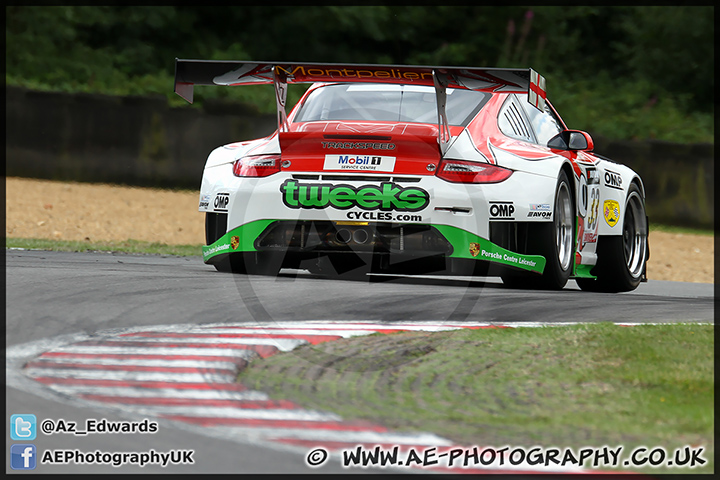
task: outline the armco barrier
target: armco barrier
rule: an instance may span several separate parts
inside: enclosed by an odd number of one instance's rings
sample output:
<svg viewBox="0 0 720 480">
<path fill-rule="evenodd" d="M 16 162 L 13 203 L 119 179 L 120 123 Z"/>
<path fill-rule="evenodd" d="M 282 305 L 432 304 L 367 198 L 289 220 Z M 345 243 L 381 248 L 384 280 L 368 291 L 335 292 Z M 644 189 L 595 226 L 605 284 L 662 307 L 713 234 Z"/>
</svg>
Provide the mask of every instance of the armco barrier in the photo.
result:
<svg viewBox="0 0 720 480">
<path fill-rule="evenodd" d="M 198 189 L 205 159 L 212 149 L 222 144 L 266 136 L 274 131 L 277 122 L 274 114 L 260 114 L 241 104 L 206 101 L 202 109 L 169 107 L 165 97 L 116 96 L 41 92 L 14 87 L 6 87 L 6 175 L 63 180 L 116 183 L 145 186 Z M 678 144 L 660 141 L 611 141 L 597 136 L 595 151 L 636 170 L 642 177 L 646 188 L 648 214 L 653 222 L 709 228 L 714 226 L 714 144 Z"/>
</svg>

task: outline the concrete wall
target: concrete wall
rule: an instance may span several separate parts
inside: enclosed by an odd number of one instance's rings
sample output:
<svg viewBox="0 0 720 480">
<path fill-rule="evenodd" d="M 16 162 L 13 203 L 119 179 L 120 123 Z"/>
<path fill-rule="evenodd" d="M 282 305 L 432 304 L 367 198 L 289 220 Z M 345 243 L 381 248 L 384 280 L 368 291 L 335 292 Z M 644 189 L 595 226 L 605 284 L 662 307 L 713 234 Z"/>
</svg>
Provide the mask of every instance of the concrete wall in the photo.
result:
<svg viewBox="0 0 720 480">
<path fill-rule="evenodd" d="M 213 148 L 230 142 L 266 136 L 274 131 L 276 124 L 275 115 L 265 115 L 250 111 L 246 106 L 210 102 L 202 109 L 168 107 L 166 98 L 123 97 L 89 94 L 48 93 L 8 87 L 6 91 L 6 140 L 6 175 L 63 180 L 118 183 L 133 185 L 199 189 L 203 167 L 208 154 Z"/>
<path fill-rule="evenodd" d="M 115 183 L 144 186 L 198 189 L 205 160 L 212 149 L 227 143 L 266 136 L 276 129 L 275 115 L 259 114 L 242 105 L 208 101 L 202 109 L 170 108 L 165 97 L 122 97 L 88 94 L 70 94 L 41 92 L 12 87 L 6 87 L 6 175 L 49 179 Z M 642 176 L 646 188 L 648 214 L 653 222 L 712 228 L 714 220 L 714 144 L 684 145 L 658 141 L 612 141 L 595 137 L 596 152 L 633 168 Z"/>
<path fill-rule="evenodd" d="M 642 178 L 646 192 L 646 206 L 649 218 L 653 222 L 703 228 L 714 228 L 714 144 L 679 144 L 656 140 L 638 141 L 611 141 L 601 138 L 595 138 L 595 151 L 613 160 L 626 165 L 635 170 Z"/>
</svg>

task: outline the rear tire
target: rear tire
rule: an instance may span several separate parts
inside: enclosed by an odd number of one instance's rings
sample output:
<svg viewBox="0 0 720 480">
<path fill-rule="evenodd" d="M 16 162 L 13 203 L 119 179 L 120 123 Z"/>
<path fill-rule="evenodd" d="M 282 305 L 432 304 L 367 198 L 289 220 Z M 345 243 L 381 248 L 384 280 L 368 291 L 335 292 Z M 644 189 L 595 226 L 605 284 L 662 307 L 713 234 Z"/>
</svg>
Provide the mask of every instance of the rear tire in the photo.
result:
<svg viewBox="0 0 720 480">
<path fill-rule="evenodd" d="M 511 272 L 501 275 L 504 284 L 512 288 L 522 288 L 556 290 L 560 290 L 566 285 L 573 268 L 575 245 L 575 210 L 573 189 L 566 173 L 561 171 L 557 183 L 554 202 L 553 221 L 529 225 L 527 254 L 545 256 L 546 264 L 542 276 L 524 272 Z"/>
<path fill-rule="evenodd" d="M 577 284 L 583 291 L 608 292 L 613 293 L 631 291 L 637 288 L 645 273 L 646 263 L 649 256 L 648 235 L 648 226 L 644 200 L 638 185 L 634 183 L 629 186 L 625 207 L 622 236 L 606 236 L 598 238 L 597 255 L 597 264 L 591 271 L 598 279 L 580 278 L 576 279 Z"/>
<path fill-rule="evenodd" d="M 252 275 L 277 276 L 281 267 L 284 257 L 284 253 L 278 252 L 243 252 L 230 255 L 230 260 L 233 268 L 236 273 L 246 273 Z"/>
</svg>

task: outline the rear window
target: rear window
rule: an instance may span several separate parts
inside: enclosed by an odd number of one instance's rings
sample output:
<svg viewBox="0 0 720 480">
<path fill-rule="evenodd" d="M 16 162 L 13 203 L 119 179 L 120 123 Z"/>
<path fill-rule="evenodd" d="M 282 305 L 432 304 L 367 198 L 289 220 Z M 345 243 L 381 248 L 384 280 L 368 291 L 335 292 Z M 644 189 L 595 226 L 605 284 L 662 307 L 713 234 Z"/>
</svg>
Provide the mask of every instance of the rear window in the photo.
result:
<svg viewBox="0 0 720 480">
<path fill-rule="evenodd" d="M 355 83 L 324 86 L 312 91 L 297 113 L 294 121 L 298 122 L 346 120 L 351 121 L 375 121 L 429 123 L 437 123 L 436 93 L 434 87 L 390 84 L 364 84 Z M 469 90 L 447 88 L 446 114 L 450 125 L 466 126 L 477 114 L 490 97 L 488 93 Z"/>
</svg>

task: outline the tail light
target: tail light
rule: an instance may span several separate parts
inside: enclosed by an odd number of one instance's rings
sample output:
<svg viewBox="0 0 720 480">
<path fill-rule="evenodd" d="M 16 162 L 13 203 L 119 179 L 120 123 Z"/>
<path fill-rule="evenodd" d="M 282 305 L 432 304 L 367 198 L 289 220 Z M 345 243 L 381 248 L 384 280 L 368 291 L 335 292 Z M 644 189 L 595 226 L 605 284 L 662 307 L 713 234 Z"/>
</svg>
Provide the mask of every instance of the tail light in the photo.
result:
<svg viewBox="0 0 720 480">
<path fill-rule="evenodd" d="M 496 165 L 475 162 L 458 160 L 442 160 L 440 166 L 437 170 L 437 176 L 442 179 L 454 183 L 498 183 L 504 181 L 512 175 L 513 171 Z"/>
<path fill-rule="evenodd" d="M 280 172 L 280 163 L 281 159 L 280 155 L 259 155 L 257 156 L 251 156 L 243 157 L 235 161 L 233 168 L 234 175 L 240 177 L 266 177 L 276 173 Z"/>
</svg>

